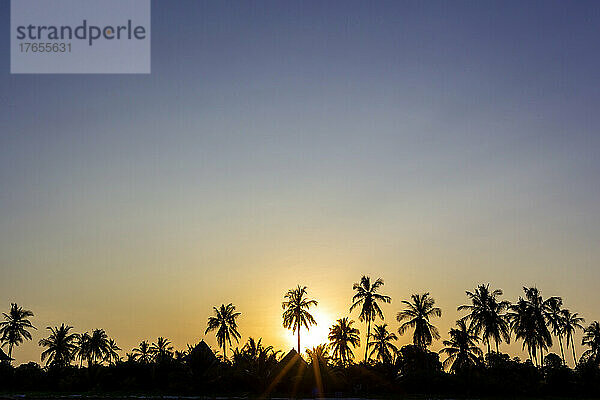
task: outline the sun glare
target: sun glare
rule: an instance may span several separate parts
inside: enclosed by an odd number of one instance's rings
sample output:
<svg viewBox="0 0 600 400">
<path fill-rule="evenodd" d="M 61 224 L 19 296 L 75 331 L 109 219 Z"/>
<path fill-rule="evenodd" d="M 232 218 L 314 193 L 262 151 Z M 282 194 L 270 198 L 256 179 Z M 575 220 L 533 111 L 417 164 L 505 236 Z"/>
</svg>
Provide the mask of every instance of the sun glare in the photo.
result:
<svg viewBox="0 0 600 400">
<path fill-rule="evenodd" d="M 314 312 L 313 315 L 318 325 L 312 325 L 308 331 L 303 327 L 300 332 L 301 338 L 301 346 L 303 354 L 307 349 L 311 349 L 321 344 L 328 343 L 328 337 L 329 329 L 335 321 L 328 315 L 322 313 Z M 291 331 L 286 331 L 286 337 L 290 348 L 297 348 L 297 338 L 296 333 L 292 333 Z"/>
</svg>

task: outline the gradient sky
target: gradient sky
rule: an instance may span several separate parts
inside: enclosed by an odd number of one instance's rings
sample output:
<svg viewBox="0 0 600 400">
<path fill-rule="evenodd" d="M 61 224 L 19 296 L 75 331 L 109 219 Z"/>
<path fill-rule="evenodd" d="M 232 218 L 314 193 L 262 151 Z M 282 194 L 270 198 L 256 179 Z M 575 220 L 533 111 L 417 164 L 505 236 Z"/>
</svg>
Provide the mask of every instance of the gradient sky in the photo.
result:
<svg viewBox="0 0 600 400">
<path fill-rule="evenodd" d="M 436 323 L 444 336 L 460 315 L 455 308 L 467 300 L 464 292 L 485 281 L 503 289 L 508 298 L 515 301 L 523 285 L 537 285 L 544 295 L 562 295 L 566 306 L 590 320 L 600 319 L 600 246 L 600 2 L 419 2 L 280 2 L 152 1 L 152 75 L 9 75 L 9 1 L 0 4 L 4 36 L 0 46 L 0 308 L 5 312 L 13 301 L 34 311 L 35 339 L 14 350 L 18 362 L 39 361 L 38 339 L 46 335 L 45 326 L 67 322 L 79 332 L 104 327 L 126 352 L 143 340 L 166 335 L 179 349 L 205 338 L 214 347 L 214 338 L 203 334 L 212 305 L 233 302 L 243 314 L 239 322 L 243 342 L 251 335 L 287 351 L 295 340 L 281 325 L 281 299 L 286 290 L 300 283 L 320 302 L 315 313 L 320 324 L 311 342 L 322 341 L 333 320 L 347 315 L 353 284 L 363 274 L 385 278 L 384 293 L 393 296 L 392 304 L 384 308 L 387 322 L 396 330 L 395 314 L 411 293 L 430 291 L 444 313 Z M 520 355 L 520 343 L 509 348 Z"/>
</svg>

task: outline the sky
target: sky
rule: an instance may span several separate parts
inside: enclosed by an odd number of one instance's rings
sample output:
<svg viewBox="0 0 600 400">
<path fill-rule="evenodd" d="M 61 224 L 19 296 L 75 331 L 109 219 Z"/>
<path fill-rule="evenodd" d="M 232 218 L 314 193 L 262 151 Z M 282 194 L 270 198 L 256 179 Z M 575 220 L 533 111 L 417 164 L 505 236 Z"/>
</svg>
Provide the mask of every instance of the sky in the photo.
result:
<svg viewBox="0 0 600 400">
<path fill-rule="evenodd" d="M 10 75 L 8 0 L 0 1 L 4 39 L 0 41 L 0 310 L 7 312 L 12 301 L 35 312 L 33 340 L 15 349 L 16 362 L 41 361 L 38 341 L 49 333 L 45 328 L 65 322 L 81 332 L 103 327 L 127 353 L 141 341 L 167 336 L 178 350 L 203 339 L 216 348 L 213 334 L 203 334 L 213 306 L 232 302 L 242 314 L 238 321 L 243 343 L 250 335 L 287 352 L 296 343 L 292 334 L 281 326 L 281 302 L 286 291 L 299 284 L 308 286 L 309 295 L 320 302 L 313 313 L 320 324 L 308 334 L 307 345 L 322 343 L 333 320 L 349 315 L 353 284 L 364 274 L 385 279 L 382 293 L 392 296 L 392 303 L 384 306 L 385 320 L 394 331 L 398 326 L 395 316 L 412 293 L 430 292 L 444 313 L 435 323 L 444 337 L 461 315 L 455 307 L 468 301 L 464 293 L 482 282 L 504 290 L 505 298 L 516 301 L 524 285 L 540 287 L 543 296 L 562 295 L 566 306 L 591 321 L 600 319 L 600 246 L 600 112 L 600 3 L 594 2 L 527 1 L 478 2 L 204 1 L 152 1 L 152 73 L 148 75 Z M 500 349 L 524 357 L 520 342 Z M 400 337 L 399 346 L 411 342 L 409 334 Z"/>
</svg>

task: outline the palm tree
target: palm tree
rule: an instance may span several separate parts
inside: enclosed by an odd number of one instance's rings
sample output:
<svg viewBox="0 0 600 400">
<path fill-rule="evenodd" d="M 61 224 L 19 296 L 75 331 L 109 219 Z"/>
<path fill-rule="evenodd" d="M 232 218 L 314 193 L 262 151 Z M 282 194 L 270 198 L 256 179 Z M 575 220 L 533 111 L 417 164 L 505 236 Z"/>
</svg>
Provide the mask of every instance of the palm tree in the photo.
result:
<svg viewBox="0 0 600 400">
<path fill-rule="evenodd" d="M 591 348 L 584 352 L 582 356 L 590 360 L 596 364 L 600 364 L 600 324 L 598 321 L 594 321 L 585 329 L 584 334 L 582 341 L 582 345 L 586 345 Z"/>
<path fill-rule="evenodd" d="M 434 317 L 440 317 L 442 313 L 441 308 L 434 307 L 435 301 L 428 292 L 423 294 L 414 294 L 411 296 L 412 302 L 408 301 L 402 301 L 407 307 L 402 311 L 398 312 L 397 317 L 398 322 L 402 323 L 398 330 L 401 336 L 408 328 L 414 328 L 413 339 L 413 343 L 418 347 L 424 349 L 431 344 L 433 340 L 441 338 L 437 328 L 430 323 L 430 319 Z"/>
<path fill-rule="evenodd" d="M 261 363 L 268 361 L 276 360 L 277 355 L 280 351 L 274 351 L 273 346 L 263 346 L 262 342 L 262 338 L 259 338 L 257 342 L 254 338 L 250 337 L 247 342 L 242 348 L 241 352 L 238 354 L 242 354 L 246 357 L 254 362 Z"/>
<path fill-rule="evenodd" d="M 369 357 L 376 355 L 377 359 L 378 360 L 385 364 L 392 362 L 394 357 L 397 353 L 399 349 L 391 342 L 399 339 L 393 332 L 389 332 L 387 328 L 388 325 L 384 323 L 380 325 L 375 325 L 373 336 L 372 334 L 373 341 L 368 343 L 368 347 L 372 347 Z"/>
<path fill-rule="evenodd" d="M 262 337 L 257 341 L 252 337 L 250 337 L 245 345 L 243 346 L 242 351 L 252 359 L 257 359 L 262 352 L 269 352 L 273 350 L 273 346 L 268 346 L 266 347 L 262 345 Z"/>
<path fill-rule="evenodd" d="M 342 366 L 346 366 L 351 363 L 354 357 L 354 354 L 351 347 L 355 348 L 360 345 L 360 331 L 352 326 L 354 322 L 345 317 L 338 320 L 330 329 L 328 337 L 333 353 L 333 357 L 338 360 Z"/>
<path fill-rule="evenodd" d="M 87 344 L 87 354 L 88 366 L 90 366 L 105 360 L 109 351 L 109 339 L 107 333 L 102 329 L 94 329 L 88 339 Z"/>
<path fill-rule="evenodd" d="M 496 352 L 499 352 L 499 344 L 503 339 L 506 343 L 510 343 L 510 330 L 509 323 L 506 317 L 506 312 L 510 306 L 509 301 L 499 301 L 497 298 L 503 294 L 502 289 L 497 289 L 490 291 L 489 284 L 485 285 L 481 284 L 473 292 L 465 291 L 472 304 L 459 306 L 458 311 L 466 310 L 470 312 L 463 319 L 470 321 L 469 330 L 479 337 L 480 333 L 487 346 L 488 355 L 491 351 L 490 340 L 495 340 Z"/>
<path fill-rule="evenodd" d="M 307 299 L 307 286 L 301 287 L 298 284 L 297 288 L 288 290 L 284 297 L 285 301 L 282 302 L 283 316 L 283 328 L 292 329 L 292 332 L 297 332 L 298 353 L 301 354 L 300 339 L 300 330 L 303 325 L 308 331 L 311 325 L 316 325 L 317 323 L 312 315 L 308 311 L 311 306 L 317 306 L 318 302 L 313 299 Z"/>
<path fill-rule="evenodd" d="M 371 322 L 374 321 L 377 316 L 381 319 L 384 320 L 384 315 L 379 306 L 378 301 L 385 303 L 391 303 L 391 297 L 377 293 L 380 287 L 384 285 L 383 279 L 379 278 L 373 283 L 371 285 L 370 277 L 362 275 L 360 282 L 354 283 L 353 288 L 356 292 L 352 299 L 353 303 L 350 308 L 350 312 L 360 306 L 359 322 L 366 321 L 367 325 L 365 353 L 365 363 L 367 360 L 368 345 L 370 337 L 370 332 Z"/>
<path fill-rule="evenodd" d="M 186 350 L 175 350 L 173 354 L 173 358 L 176 362 L 180 364 L 184 364 L 186 360 L 188 355 L 188 351 Z"/>
<path fill-rule="evenodd" d="M 105 356 L 106 357 L 106 361 L 110 364 L 116 363 L 116 362 L 120 361 L 120 357 L 117 351 L 121 351 L 121 347 L 120 349 L 114 339 L 109 339 L 107 348 L 107 352 Z"/>
<path fill-rule="evenodd" d="M 367 360 L 367 352 L 369 347 L 368 345 L 371 334 L 371 323 L 377 317 L 384 319 L 383 312 L 377 303 L 379 301 L 385 303 L 389 303 L 392 301 L 392 297 L 376 293 L 382 285 L 383 287 L 383 279 L 379 278 L 371 285 L 371 277 L 363 275 L 359 282 L 355 283 L 352 287 L 352 289 L 357 292 L 352 297 L 352 306 L 350 306 L 350 312 L 360 306 L 360 313 L 358 316 L 358 320 L 362 322 L 366 320 L 367 326 L 367 336 L 365 350 L 365 363 Z"/>
<path fill-rule="evenodd" d="M 552 334 L 558 338 L 560 347 L 562 362 L 566 364 L 562 340 L 564 329 L 564 316 L 562 306 L 563 303 L 561 298 L 557 297 L 552 297 L 546 301 L 545 318 L 546 316 L 547 324 L 552 330 Z"/>
<path fill-rule="evenodd" d="M 47 327 L 47 329 L 51 331 L 50 337 L 39 340 L 39 346 L 48 348 L 41 353 L 41 360 L 43 363 L 46 359 L 46 366 L 51 365 L 60 367 L 64 367 L 70 364 L 74 357 L 76 349 L 77 349 L 76 342 L 78 334 L 68 332 L 74 327 L 70 326 L 66 326 L 63 322 L 60 327 Z"/>
<path fill-rule="evenodd" d="M 525 298 L 520 297 L 518 303 L 511 307 L 511 312 L 509 317 L 511 321 L 511 329 L 516 335 L 517 339 L 522 339 L 524 343 L 523 347 L 527 346 L 531 360 L 532 355 L 537 365 L 537 349 L 539 349 L 541 359 L 539 365 L 543 366 L 543 351 L 548 349 L 552 344 L 552 337 L 547 326 L 546 314 L 551 302 L 556 301 L 551 299 L 543 300 L 540 291 L 535 287 L 523 287 Z"/>
<path fill-rule="evenodd" d="M 125 359 L 127 360 L 125 362 L 129 364 L 135 363 L 136 359 L 136 358 L 135 354 L 131 353 L 126 353 Z"/>
<path fill-rule="evenodd" d="M 331 358 L 328 351 L 328 346 L 325 344 L 321 344 L 310 349 L 307 348 L 306 352 L 309 360 L 310 360 L 310 366 L 313 371 L 315 386 L 315 397 L 323 398 L 324 387 L 323 383 L 329 380 L 328 377 L 330 376 L 329 365 Z"/>
<path fill-rule="evenodd" d="M 331 358 L 328 351 L 328 346 L 325 344 L 321 344 L 310 349 L 306 350 L 308 357 L 314 365 L 319 365 L 319 371 L 324 368 L 328 366 Z"/>
<path fill-rule="evenodd" d="M 477 345 L 479 339 L 478 335 L 470 331 L 466 324 L 464 319 L 461 319 L 456 322 L 458 328 L 452 328 L 449 332 L 450 340 L 444 340 L 443 343 L 445 347 L 439 352 L 448 356 L 443 363 L 444 368 L 449 368 L 450 372 L 455 372 L 469 368 L 480 363 L 483 354 L 481 350 Z"/>
<path fill-rule="evenodd" d="M 132 352 L 134 356 L 135 360 L 143 364 L 147 364 L 153 361 L 153 354 L 151 350 L 151 345 L 145 340 L 140 343 L 138 347 L 133 349 Z"/>
<path fill-rule="evenodd" d="M 535 321 L 530 311 L 527 301 L 520 297 L 516 304 L 512 304 L 509 316 L 511 327 L 511 331 L 515 334 L 516 340 L 523 340 L 523 349 L 527 348 L 530 361 L 537 363 L 537 345 L 538 345 Z"/>
<path fill-rule="evenodd" d="M 249 380 L 253 382 L 253 386 L 260 391 L 264 391 L 273 378 L 272 373 L 277 363 L 277 357 L 280 351 L 273 351 L 273 346 L 263 346 L 262 339 L 255 340 L 254 338 L 250 337 L 245 345 L 240 349 L 236 348 L 233 352 L 232 360 L 234 364 Z"/>
<path fill-rule="evenodd" d="M 153 342 L 149 349 L 151 354 L 153 354 L 153 359 L 158 363 L 164 362 L 171 358 L 173 349 L 169 340 L 163 337 L 158 337 L 157 342 Z"/>
<path fill-rule="evenodd" d="M 578 329 L 583 330 L 583 323 L 585 323 L 585 318 L 579 317 L 578 313 L 572 313 L 567 309 L 562 309 L 563 319 L 563 332 L 566 338 L 566 344 L 568 349 L 570 343 L 571 344 L 574 363 L 575 366 L 577 366 L 577 360 L 575 350 L 574 340 L 573 339 L 575 331 Z"/>
<path fill-rule="evenodd" d="M 548 349 L 548 347 L 552 346 L 552 337 L 547 327 L 545 310 L 547 310 L 550 299 L 543 300 L 541 293 L 536 287 L 523 287 L 528 304 L 529 310 L 534 321 L 538 345 L 540 349 L 540 364 L 543 368 L 544 362 L 544 358 L 543 351 Z"/>
<path fill-rule="evenodd" d="M 227 305 L 222 304 L 219 308 L 213 306 L 214 316 L 209 316 L 207 328 L 205 334 L 211 331 L 216 331 L 216 335 L 217 343 L 223 350 L 224 357 L 226 358 L 226 344 L 231 345 L 231 337 L 238 343 L 241 336 L 237 329 L 238 328 L 236 320 L 242 313 L 235 311 L 235 307 L 231 302 Z"/>
<path fill-rule="evenodd" d="M 9 313 L 3 313 L 4 321 L 0 322 L 0 341 L 2 342 L 2 346 L 8 345 L 9 347 L 8 357 L 12 359 L 12 351 L 15 346 L 19 346 L 24 340 L 31 340 L 32 336 L 28 329 L 36 329 L 32 324 L 29 318 L 34 316 L 33 312 L 19 307 L 16 303 L 12 303 Z"/>
<path fill-rule="evenodd" d="M 91 340 L 90 333 L 86 332 L 81 334 L 76 337 L 76 344 L 75 357 L 79 359 L 79 366 L 82 366 L 84 359 L 89 361 L 90 347 L 90 338 Z"/>
</svg>

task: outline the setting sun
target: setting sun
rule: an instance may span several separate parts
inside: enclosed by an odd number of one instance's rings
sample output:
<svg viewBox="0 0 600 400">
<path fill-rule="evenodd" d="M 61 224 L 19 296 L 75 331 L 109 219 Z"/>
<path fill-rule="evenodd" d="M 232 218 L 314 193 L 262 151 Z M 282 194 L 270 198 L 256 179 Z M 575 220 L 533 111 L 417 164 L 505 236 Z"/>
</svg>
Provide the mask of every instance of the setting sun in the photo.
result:
<svg viewBox="0 0 600 400">
<path fill-rule="evenodd" d="M 309 330 L 303 327 L 300 332 L 301 338 L 301 346 L 303 354 L 308 349 L 310 349 L 324 343 L 328 343 L 328 338 L 329 328 L 334 324 L 335 320 L 327 314 L 314 311 L 313 315 L 318 325 L 312 325 Z M 286 330 L 285 334 L 286 340 L 290 348 L 296 348 L 297 344 L 297 338 L 296 334 Z"/>
</svg>

